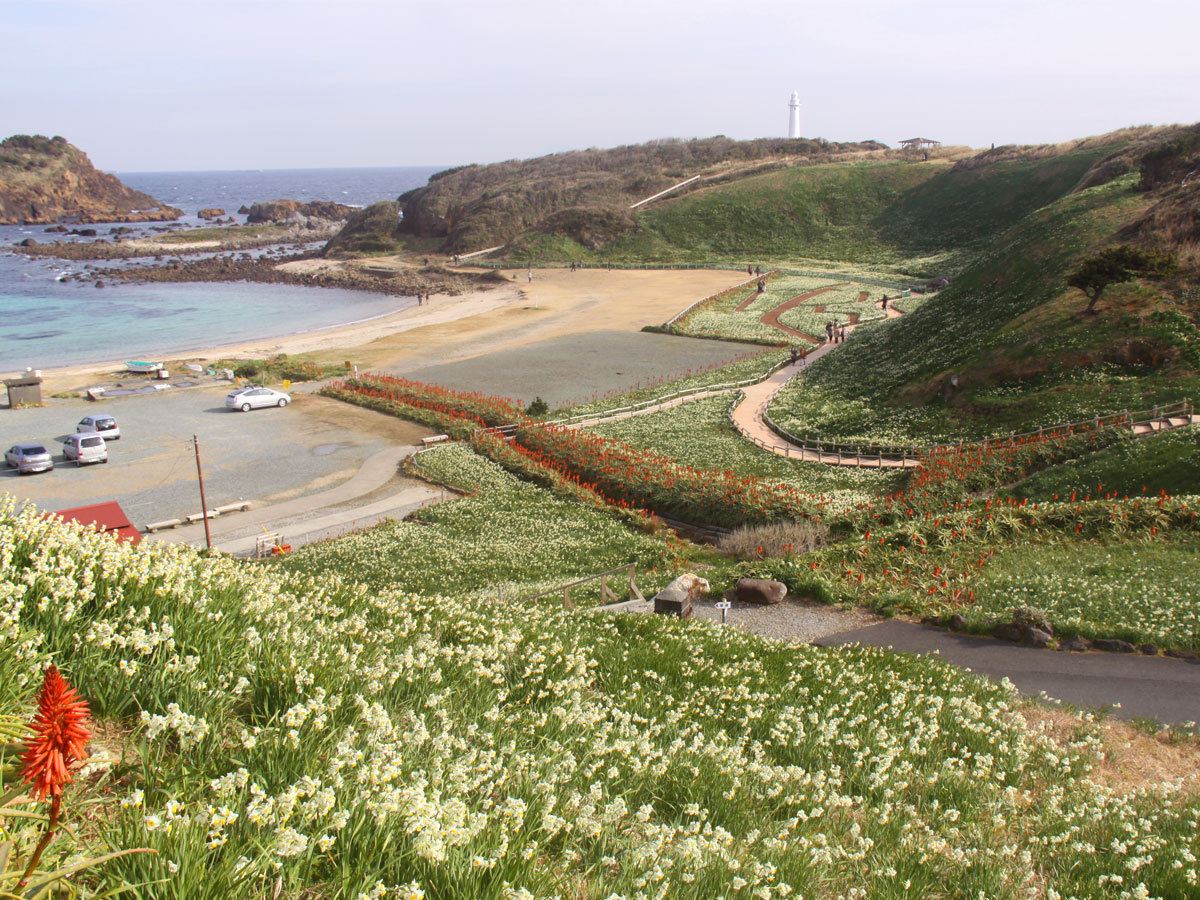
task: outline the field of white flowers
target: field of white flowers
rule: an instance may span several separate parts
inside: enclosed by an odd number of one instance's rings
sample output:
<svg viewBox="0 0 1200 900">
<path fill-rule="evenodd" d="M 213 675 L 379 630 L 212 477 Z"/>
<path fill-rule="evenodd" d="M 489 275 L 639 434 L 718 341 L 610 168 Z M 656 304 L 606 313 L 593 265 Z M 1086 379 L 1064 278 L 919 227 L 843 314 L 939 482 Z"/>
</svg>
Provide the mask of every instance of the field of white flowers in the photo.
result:
<svg viewBox="0 0 1200 900">
<path fill-rule="evenodd" d="M 1167 648 L 1200 649 L 1200 547 L 1193 535 L 1176 540 L 1148 542 L 1060 542 L 1048 546 L 1027 543 L 998 552 L 974 586 L 975 602 L 967 608 L 968 619 L 1005 618 L 1017 607 L 1026 606 L 1044 610 L 1062 633 L 1078 633 L 1090 638 L 1123 638 L 1138 643 L 1145 641 Z"/>
<path fill-rule="evenodd" d="M 844 279 L 838 277 L 824 278 L 809 276 L 781 276 L 766 281 L 766 290 L 741 312 L 736 307 L 749 295 L 749 291 L 727 295 L 686 315 L 673 328 L 679 334 L 782 343 L 789 341 L 790 335 L 772 326 L 763 324 L 760 320 L 762 315 L 798 295 L 843 283 Z"/>
<path fill-rule="evenodd" d="M 882 651 L 775 644 L 712 623 L 553 610 L 458 598 L 452 580 L 440 599 L 358 586 L 204 557 L 181 544 L 137 548 L 9 506 L 0 511 L 0 714 L 27 713 L 41 666 L 53 659 L 88 700 L 101 723 L 103 757 L 70 793 L 65 807 L 76 829 L 51 845 L 55 860 L 108 847 L 153 847 L 159 855 L 114 859 L 82 886 L 95 895 L 131 884 L 145 897 L 202 900 L 233 897 L 412 898 L 897 898 L 1187 897 L 1199 891 L 1200 803 L 1178 782 L 1128 789 L 1105 786 L 1095 728 L 1084 718 L 1057 739 L 1026 728 L 1010 691 L 934 661 L 893 656 Z M 8 818 L 2 826 L 26 854 L 37 823 Z"/>
<path fill-rule="evenodd" d="M 689 552 L 676 538 L 635 532 L 601 509 L 554 496 L 549 490 L 522 481 L 458 442 L 439 447 L 419 455 L 420 466 L 431 479 L 466 491 L 468 495 L 421 510 L 414 521 L 391 522 L 329 542 L 305 547 L 272 562 L 288 570 L 304 574 L 341 573 L 358 581 L 421 593 L 485 594 L 513 599 L 532 595 L 577 578 L 639 560 L 639 585 L 645 589 L 661 587 Z M 592 596 L 577 593 L 572 602 L 584 606 L 599 602 L 598 586 Z M 562 602 L 561 595 L 546 602 Z"/>
<path fill-rule="evenodd" d="M 826 322 L 835 321 L 845 325 L 852 314 L 864 319 L 884 315 L 869 301 L 881 294 L 882 290 L 868 285 L 850 284 L 840 284 L 830 291 L 825 292 L 787 311 L 780 316 L 779 322 L 824 340 Z M 859 297 L 865 292 L 869 300 L 859 301 Z M 813 311 L 816 306 L 824 307 L 822 312 Z"/>
</svg>

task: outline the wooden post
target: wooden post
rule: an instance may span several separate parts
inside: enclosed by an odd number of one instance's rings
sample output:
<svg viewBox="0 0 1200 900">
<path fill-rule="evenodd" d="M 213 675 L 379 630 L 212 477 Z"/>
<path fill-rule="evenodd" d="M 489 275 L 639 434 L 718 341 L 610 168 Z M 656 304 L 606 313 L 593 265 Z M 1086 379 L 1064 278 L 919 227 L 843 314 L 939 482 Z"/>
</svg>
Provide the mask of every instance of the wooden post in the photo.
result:
<svg viewBox="0 0 1200 900">
<path fill-rule="evenodd" d="M 207 511 L 198 446 L 198 437 L 194 433 L 193 437 L 201 503 L 201 515 L 204 523 L 204 527 L 206 542 L 206 549 L 211 549 L 211 539 Z"/>
<path fill-rule="evenodd" d="M 602 605 L 607 602 L 607 596 L 608 592 L 607 583 L 607 575 L 601 575 L 601 582 L 600 601 Z"/>
<path fill-rule="evenodd" d="M 570 610 L 574 608 L 569 598 L 569 588 L 565 586 L 563 590 L 564 594 L 564 608 Z"/>
</svg>

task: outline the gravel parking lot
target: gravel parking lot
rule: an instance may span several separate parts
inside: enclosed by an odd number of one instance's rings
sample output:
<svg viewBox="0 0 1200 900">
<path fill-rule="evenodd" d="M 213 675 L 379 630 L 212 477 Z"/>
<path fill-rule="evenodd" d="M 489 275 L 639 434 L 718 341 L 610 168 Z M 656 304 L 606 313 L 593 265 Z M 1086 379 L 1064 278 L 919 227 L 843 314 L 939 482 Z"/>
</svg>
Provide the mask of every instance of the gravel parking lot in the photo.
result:
<svg viewBox="0 0 1200 900">
<path fill-rule="evenodd" d="M 13 410 L 0 406 L 0 451 L 22 441 L 42 441 L 51 452 L 56 466 L 52 472 L 21 476 L 15 470 L 0 465 L 0 490 L 51 511 L 117 499 L 135 525 L 183 516 L 200 510 L 192 435 L 198 436 L 207 502 L 210 508 L 244 499 L 261 506 L 337 485 L 355 473 L 366 458 L 389 444 L 418 442 L 429 430 L 313 395 L 310 386 L 292 386 L 293 403 L 287 407 L 235 412 L 223 407 L 229 385 L 180 389 L 97 401 L 47 399 L 43 407 Z M 61 441 L 85 414 L 108 413 L 116 418 L 122 438 L 108 442 L 110 462 L 79 467 L 63 458 Z"/>
</svg>

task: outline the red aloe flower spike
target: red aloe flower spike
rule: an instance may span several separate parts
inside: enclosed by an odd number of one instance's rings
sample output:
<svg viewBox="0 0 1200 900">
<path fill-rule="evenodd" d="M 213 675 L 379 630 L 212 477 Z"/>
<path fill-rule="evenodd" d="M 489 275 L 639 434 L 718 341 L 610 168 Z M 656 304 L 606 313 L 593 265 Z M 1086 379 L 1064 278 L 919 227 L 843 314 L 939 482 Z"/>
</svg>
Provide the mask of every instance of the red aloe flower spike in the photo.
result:
<svg viewBox="0 0 1200 900">
<path fill-rule="evenodd" d="M 22 758 L 22 775 L 24 780 L 33 784 L 33 795 L 36 800 L 60 795 L 63 786 L 72 780 L 68 770 L 72 763 L 87 758 L 86 745 L 91 736 L 88 727 L 90 723 L 88 705 L 65 680 L 53 664 L 46 669 L 42 687 L 38 697 L 38 712 L 30 726 L 36 735 L 28 743 Z"/>
</svg>

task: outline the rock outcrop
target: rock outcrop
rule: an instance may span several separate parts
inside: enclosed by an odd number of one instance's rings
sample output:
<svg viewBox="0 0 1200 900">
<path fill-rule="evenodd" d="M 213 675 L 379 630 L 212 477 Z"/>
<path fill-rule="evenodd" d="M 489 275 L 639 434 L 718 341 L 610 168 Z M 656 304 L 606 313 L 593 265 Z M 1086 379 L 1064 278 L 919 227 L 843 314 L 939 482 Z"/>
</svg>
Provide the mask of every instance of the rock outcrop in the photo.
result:
<svg viewBox="0 0 1200 900">
<path fill-rule="evenodd" d="M 207 220 L 215 219 L 225 215 L 226 211 L 222 208 L 211 207 L 199 210 L 197 214 L 199 218 Z"/>
<path fill-rule="evenodd" d="M 358 208 L 327 201 L 315 201 L 303 203 L 287 199 L 255 203 L 248 208 L 244 206 L 238 211 L 243 211 L 248 215 L 247 224 L 262 224 L 267 223 L 288 224 L 297 223 L 302 218 L 306 220 L 315 218 L 330 222 L 346 220 Z"/>
<path fill-rule="evenodd" d="M 131 189 L 114 176 L 95 169 L 87 155 L 61 137 L 48 138 L 41 136 L 17 135 L 0 142 L 0 225 L 27 224 L 49 224 L 67 220 L 83 223 L 160 221 L 179 218 L 181 210 L 163 204 L 149 195 Z"/>
</svg>

